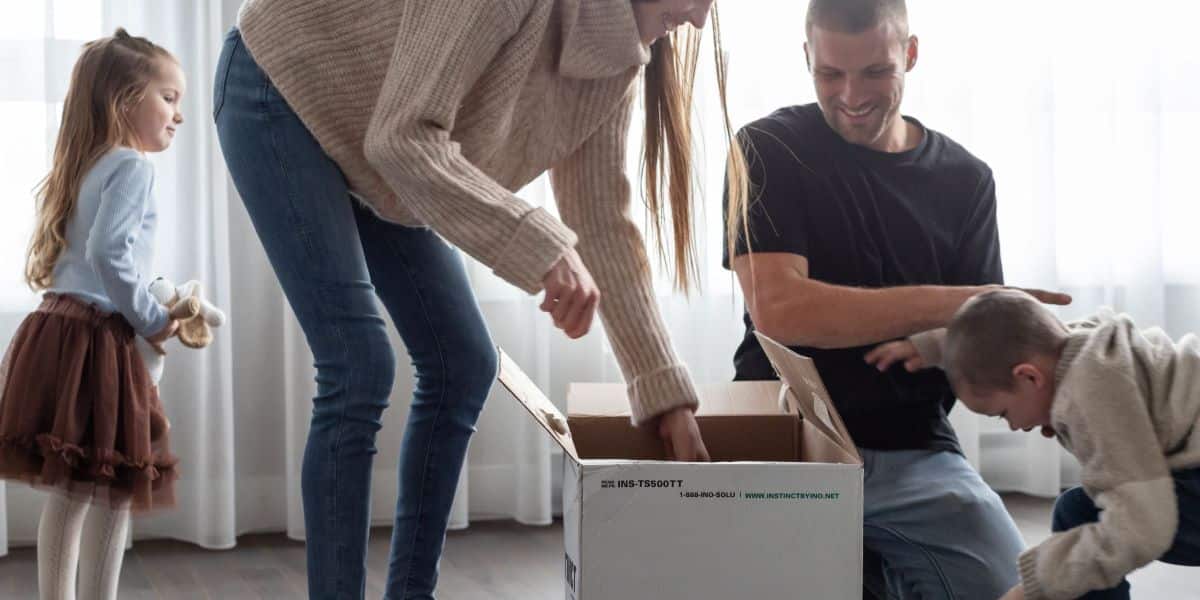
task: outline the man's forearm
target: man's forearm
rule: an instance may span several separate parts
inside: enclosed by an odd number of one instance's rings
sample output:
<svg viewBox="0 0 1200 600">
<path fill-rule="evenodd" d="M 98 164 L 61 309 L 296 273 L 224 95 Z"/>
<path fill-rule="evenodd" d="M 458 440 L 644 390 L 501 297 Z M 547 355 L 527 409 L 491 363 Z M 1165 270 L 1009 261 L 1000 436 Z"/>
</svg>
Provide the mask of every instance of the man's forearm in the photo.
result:
<svg viewBox="0 0 1200 600">
<path fill-rule="evenodd" d="M 886 341 L 945 326 L 960 306 L 984 287 L 912 286 L 871 289 L 832 285 L 806 278 L 797 278 L 791 285 L 776 286 L 772 296 L 760 298 L 757 306 L 751 301 L 751 314 L 757 330 L 787 345 L 823 348 L 844 348 L 862 346 Z"/>
</svg>

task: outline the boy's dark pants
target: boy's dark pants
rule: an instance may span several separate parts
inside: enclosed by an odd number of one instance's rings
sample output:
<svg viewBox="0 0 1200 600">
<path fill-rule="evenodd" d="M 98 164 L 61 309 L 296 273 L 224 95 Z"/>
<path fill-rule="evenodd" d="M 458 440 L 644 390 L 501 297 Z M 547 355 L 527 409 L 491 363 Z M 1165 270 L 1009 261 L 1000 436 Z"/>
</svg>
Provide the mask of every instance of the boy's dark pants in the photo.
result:
<svg viewBox="0 0 1200 600">
<path fill-rule="evenodd" d="M 1190 470 L 1173 472 L 1179 512 L 1179 525 L 1173 545 L 1159 560 L 1172 564 L 1188 566 L 1200 566 L 1200 467 Z M 1053 512 L 1052 531 L 1058 532 L 1099 521 L 1100 511 L 1081 487 L 1075 487 L 1065 492 L 1057 499 Z M 1118 586 L 1106 590 L 1096 591 L 1083 596 L 1083 600 L 1126 600 L 1130 598 L 1130 583 L 1124 579 Z"/>
</svg>

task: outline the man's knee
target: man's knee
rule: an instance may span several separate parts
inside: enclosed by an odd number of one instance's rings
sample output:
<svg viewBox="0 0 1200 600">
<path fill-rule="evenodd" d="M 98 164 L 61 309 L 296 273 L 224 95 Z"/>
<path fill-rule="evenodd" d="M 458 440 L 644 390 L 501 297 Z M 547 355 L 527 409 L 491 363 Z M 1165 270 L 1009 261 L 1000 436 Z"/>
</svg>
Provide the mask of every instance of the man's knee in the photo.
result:
<svg viewBox="0 0 1200 600">
<path fill-rule="evenodd" d="M 968 585 L 972 595 L 991 595 L 997 598 L 1019 581 L 1017 562 L 1018 556 L 1024 548 L 1024 542 L 1012 519 L 999 496 L 980 479 L 973 482 L 965 482 L 964 489 L 957 490 L 952 494 L 957 504 L 955 508 L 961 512 L 961 522 L 970 529 L 961 542 L 971 560 L 959 564 L 965 571 L 951 576 L 957 587 Z"/>
<path fill-rule="evenodd" d="M 1068 490 L 1059 496 L 1054 505 L 1052 517 L 1052 532 L 1065 531 L 1087 523 L 1098 521 L 1098 509 L 1082 487 L 1076 487 Z"/>
<path fill-rule="evenodd" d="M 962 514 L 965 523 L 975 523 L 984 525 L 983 529 L 990 531 L 1015 531 L 1015 526 L 1003 502 L 997 493 L 980 478 L 976 476 L 969 478 L 962 478 L 949 484 L 945 491 L 940 503 L 945 514 Z"/>
</svg>

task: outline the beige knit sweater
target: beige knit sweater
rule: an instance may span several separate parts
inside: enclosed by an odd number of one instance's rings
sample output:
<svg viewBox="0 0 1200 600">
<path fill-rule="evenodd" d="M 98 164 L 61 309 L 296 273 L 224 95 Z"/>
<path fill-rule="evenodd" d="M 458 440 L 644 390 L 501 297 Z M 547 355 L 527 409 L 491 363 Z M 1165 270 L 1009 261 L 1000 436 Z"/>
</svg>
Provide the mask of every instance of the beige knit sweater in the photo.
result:
<svg viewBox="0 0 1200 600">
<path fill-rule="evenodd" d="M 1030 600 L 1064 600 L 1117 585 L 1130 572 L 1160 557 L 1170 548 L 1177 530 L 1178 506 L 1171 472 L 1200 467 L 1200 338 L 1188 334 L 1176 342 L 1158 328 L 1139 330 L 1128 316 L 1105 310 L 1088 319 L 1067 324 L 1071 335 L 1057 365 L 1051 422 L 1061 444 L 1080 460 L 1083 488 L 1103 511 L 1099 522 L 1060 532 L 1022 554 L 1019 563 L 1025 597 Z M 927 365 L 941 366 L 942 329 L 911 337 Z"/>
<path fill-rule="evenodd" d="M 601 317 L 628 385 L 634 420 L 639 423 L 675 407 L 697 405 L 695 388 L 671 345 L 657 306 L 643 240 L 630 216 L 631 190 L 625 171 L 625 149 L 636 77 L 650 56 L 639 38 L 630 0 L 246 0 L 238 24 L 250 53 L 349 181 L 352 191 L 384 219 L 408 225 L 425 225 L 494 270 L 496 274 L 530 294 L 540 291 L 542 278 L 569 247 L 575 246 L 602 291 Z M 549 169 L 562 222 L 517 198 L 513 193 Z"/>
</svg>

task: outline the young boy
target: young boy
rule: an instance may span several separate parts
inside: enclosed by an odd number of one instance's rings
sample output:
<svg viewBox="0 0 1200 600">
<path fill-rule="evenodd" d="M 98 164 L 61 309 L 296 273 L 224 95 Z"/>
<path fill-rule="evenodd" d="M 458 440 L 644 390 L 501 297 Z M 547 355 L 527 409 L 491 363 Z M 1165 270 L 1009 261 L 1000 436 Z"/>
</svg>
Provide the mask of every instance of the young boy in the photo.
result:
<svg viewBox="0 0 1200 600">
<path fill-rule="evenodd" d="M 1038 429 L 1057 440 L 1081 461 L 1083 486 L 1066 491 L 1055 503 L 1051 538 L 1019 556 L 1022 582 L 1003 599 L 1130 598 L 1126 574 L 1156 559 L 1175 564 L 1200 566 L 1200 338 L 1190 334 L 1175 342 L 1159 329 L 1138 330 L 1128 316 L 1104 311 L 1087 320 L 1064 325 L 1031 295 L 1008 289 L 983 293 L 964 304 L 947 327 L 876 347 L 865 359 L 882 371 L 899 362 L 911 371 L 934 366 L 944 369 L 960 400 L 974 412 L 1006 419 L 1014 431 Z"/>
</svg>

